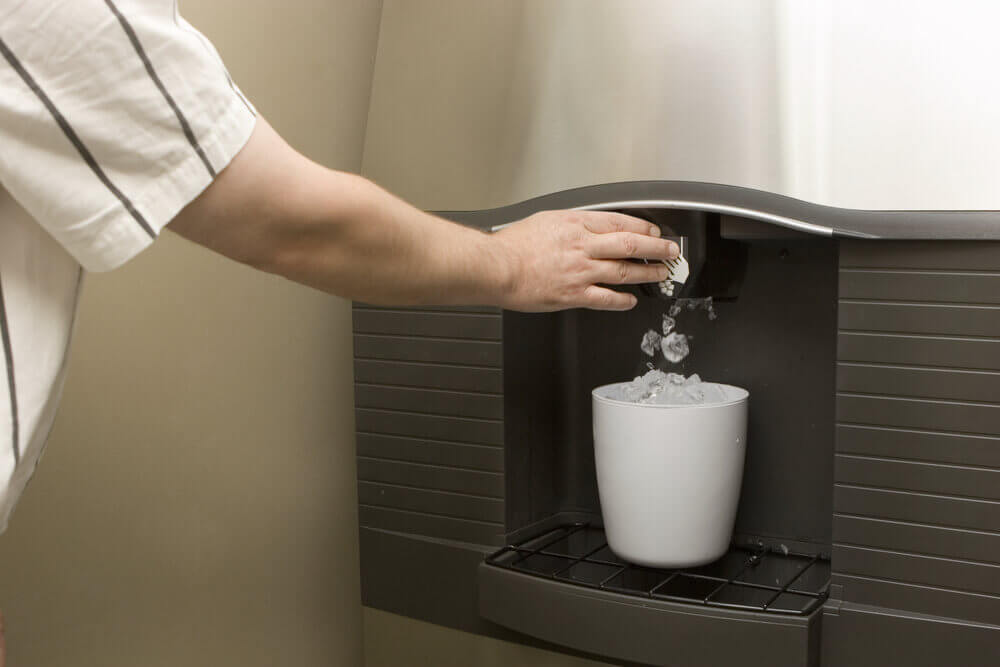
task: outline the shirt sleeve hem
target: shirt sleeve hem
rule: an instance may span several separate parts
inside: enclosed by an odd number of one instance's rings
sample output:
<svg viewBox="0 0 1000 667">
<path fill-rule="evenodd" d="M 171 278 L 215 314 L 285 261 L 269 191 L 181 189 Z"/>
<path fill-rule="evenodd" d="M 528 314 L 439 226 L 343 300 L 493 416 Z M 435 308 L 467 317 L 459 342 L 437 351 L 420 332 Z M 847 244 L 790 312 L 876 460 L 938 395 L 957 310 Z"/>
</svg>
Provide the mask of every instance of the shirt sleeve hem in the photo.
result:
<svg viewBox="0 0 1000 667">
<path fill-rule="evenodd" d="M 67 248 L 87 271 L 100 272 L 115 269 L 139 254 L 155 240 L 122 205 L 117 203 L 97 216 L 93 224 L 98 231 L 85 242 L 71 244 Z M 157 236 L 184 207 L 202 193 L 214 180 L 199 155 L 193 149 L 189 157 L 168 170 L 132 199 L 133 205 Z M 200 146 L 216 174 L 222 171 L 247 143 L 256 124 L 256 117 L 240 99 L 234 96 L 226 110 L 219 118 L 212 132 L 200 140 Z"/>
</svg>

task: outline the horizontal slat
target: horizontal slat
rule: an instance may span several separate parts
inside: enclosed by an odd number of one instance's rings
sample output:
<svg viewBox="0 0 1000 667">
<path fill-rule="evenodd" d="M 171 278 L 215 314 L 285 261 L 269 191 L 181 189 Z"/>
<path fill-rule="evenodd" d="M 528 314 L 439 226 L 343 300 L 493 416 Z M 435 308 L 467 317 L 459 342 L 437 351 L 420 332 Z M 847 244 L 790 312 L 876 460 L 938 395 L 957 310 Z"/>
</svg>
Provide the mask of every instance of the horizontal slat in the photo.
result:
<svg viewBox="0 0 1000 667">
<path fill-rule="evenodd" d="M 503 422 L 396 412 L 386 410 L 356 409 L 356 427 L 358 431 L 363 432 L 405 436 L 474 444 L 503 445 Z"/>
<path fill-rule="evenodd" d="M 502 322 L 500 315 L 456 313 L 452 314 L 354 309 L 353 317 L 354 333 L 377 334 L 400 334 L 414 336 L 452 337 L 485 340 L 501 340 Z"/>
<path fill-rule="evenodd" d="M 834 572 L 830 583 L 842 586 L 843 600 L 860 604 L 899 609 L 936 616 L 995 624 L 1000 615 L 1000 597 L 923 586 L 877 579 L 869 579 Z M 982 665 L 992 664 L 983 661 Z"/>
<path fill-rule="evenodd" d="M 355 378 L 357 382 L 462 391 L 476 391 L 500 394 L 503 390 L 503 377 L 501 369 L 435 365 L 385 361 L 355 360 Z"/>
<path fill-rule="evenodd" d="M 877 488 L 861 488 L 836 483 L 834 490 L 834 511 L 842 514 L 863 515 L 887 519 L 938 524 L 953 527 L 992 531 L 1000 530 L 1000 502 L 985 500 L 925 494 Z"/>
<path fill-rule="evenodd" d="M 990 370 L 1000 370 L 1000 340 L 950 338 L 886 334 L 841 332 L 838 336 L 838 361 L 874 362 L 907 365 Z"/>
<path fill-rule="evenodd" d="M 427 513 L 445 516 L 497 523 L 502 523 L 504 516 L 503 501 L 496 499 L 403 487 L 367 482 L 358 482 L 359 503 L 367 505 Z"/>
<path fill-rule="evenodd" d="M 361 504 L 359 508 L 359 522 L 362 527 L 375 528 L 385 530 L 478 544 L 500 546 L 503 541 L 503 530 L 500 524 L 489 523 L 376 507 Z"/>
<path fill-rule="evenodd" d="M 836 403 L 837 421 L 850 423 L 979 434 L 1000 434 L 1000 407 L 993 405 L 958 403 L 920 399 L 907 399 L 839 394 Z"/>
<path fill-rule="evenodd" d="M 1000 595 L 1000 565 L 978 563 L 874 549 L 840 545 L 833 545 L 832 558 L 837 564 L 837 572 L 900 581 L 991 595 Z"/>
<path fill-rule="evenodd" d="M 838 309 L 840 330 L 901 332 L 919 334 L 956 335 L 968 336 L 1000 337 L 1000 306 L 967 306 L 945 305 L 841 302 Z"/>
<path fill-rule="evenodd" d="M 840 266 L 854 268 L 930 269 L 937 270 L 970 271 L 1000 271 L 1000 242 L 929 242 L 925 241 L 907 242 L 846 242 L 840 243 Z"/>
<path fill-rule="evenodd" d="M 359 481 L 379 482 L 433 490 L 450 491 L 500 499 L 503 495 L 503 475 L 484 471 L 459 469 L 433 465 L 374 459 L 359 456 L 357 460 Z"/>
<path fill-rule="evenodd" d="M 354 302 L 354 309 L 368 311 L 374 310 L 379 311 L 427 312 L 466 313 L 478 313 L 499 314 L 503 311 L 499 308 L 491 306 L 462 306 L 448 305 L 410 306 L 380 306 L 358 302 Z"/>
<path fill-rule="evenodd" d="M 397 360 L 423 362 L 442 362 L 465 365 L 501 367 L 502 359 L 502 343 L 492 341 L 472 341 L 456 339 L 440 339 L 419 337 L 354 334 L 354 355 L 359 358 Z"/>
<path fill-rule="evenodd" d="M 357 454 L 360 456 L 465 468 L 496 472 L 502 472 L 504 468 L 504 451 L 501 447 L 459 444 L 415 438 L 363 433 L 358 433 L 357 438 Z"/>
<path fill-rule="evenodd" d="M 916 491 L 996 500 L 1000 500 L 1000 470 L 921 462 L 875 459 L 853 455 L 837 454 L 835 458 L 835 481 L 841 483 Z"/>
<path fill-rule="evenodd" d="M 986 402 L 1000 400 L 1000 373 L 992 372 L 921 368 L 904 368 L 893 366 L 873 366 L 848 363 L 839 363 L 837 367 L 837 387 L 839 391 L 874 394 L 885 394 L 900 397 L 935 398 L 950 400 Z"/>
<path fill-rule="evenodd" d="M 836 514 L 833 521 L 833 539 L 835 543 L 902 551 L 985 562 L 1000 562 L 1000 533 L 975 532 L 966 529 L 950 528 Z M 833 560 L 834 569 L 839 565 Z"/>
<path fill-rule="evenodd" d="M 890 457 L 1000 468 L 1000 438 L 986 436 L 950 433 L 840 424 L 836 428 L 836 451 L 840 453 Z"/>
<path fill-rule="evenodd" d="M 489 395 L 464 392 L 455 392 L 435 390 L 374 385 L 356 384 L 355 389 L 355 405 L 360 408 L 395 409 L 430 414 L 476 418 L 499 419 L 503 418 L 503 397 L 498 395 Z"/>
<path fill-rule="evenodd" d="M 905 271 L 896 272 L 861 270 L 856 271 L 842 270 L 839 275 L 839 298 L 929 302 L 1000 304 L 1000 274 L 951 273 L 935 272 Z"/>
</svg>

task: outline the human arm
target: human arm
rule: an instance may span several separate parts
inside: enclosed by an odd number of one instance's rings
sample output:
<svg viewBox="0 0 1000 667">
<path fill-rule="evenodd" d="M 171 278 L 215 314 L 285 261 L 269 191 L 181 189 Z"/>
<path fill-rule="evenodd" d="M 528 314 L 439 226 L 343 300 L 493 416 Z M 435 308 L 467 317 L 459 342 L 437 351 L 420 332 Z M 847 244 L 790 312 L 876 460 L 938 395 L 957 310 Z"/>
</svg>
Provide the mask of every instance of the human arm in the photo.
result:
<svg viewBox="0 0 1000 667">
<path fill-rule="evenodd" d="M 666 278 L 666 267 L 658 262 L 647 265 L 626 260 L 630 258 L 665 259 L 676 256 L 676 245 L 653 235 L 660 231 L 648 222 L 613 212 L 553 211 L 536 214 L 496 234 L 485 234 L 420 211 L 359 176 L 327 169 L 298 154 L 260 117 L 247 144 L 212 184 L 171 221 L 170 230 L 237 261 L 340 296 L 380 304 L 485 304 L 520 310 L 545 311 L 576 307 L 622 310 L 633 307 L 635 297 L 600 286 L 655 282 Z"/>
</svg>

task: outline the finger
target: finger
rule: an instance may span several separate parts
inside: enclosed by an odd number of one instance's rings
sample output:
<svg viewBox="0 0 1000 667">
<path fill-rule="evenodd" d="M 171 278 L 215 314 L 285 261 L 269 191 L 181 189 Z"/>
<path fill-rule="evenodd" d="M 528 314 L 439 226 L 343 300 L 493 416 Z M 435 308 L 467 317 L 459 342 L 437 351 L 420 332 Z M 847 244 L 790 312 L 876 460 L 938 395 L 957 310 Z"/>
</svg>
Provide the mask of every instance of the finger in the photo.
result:
<svg viewBox="0 0 1000 667">
<path fill-rule="evenodd" d="M 651 236 L 660 236 L 661 232 L 658 226 L 642 219 L 619 213 L 600 211 L 578 211 L 585 228 L 594 233 L 599 234 L 617 232 L 629 232 Z"/>
<path fill-rule="evenodd" d="M 580 305 L 587 308 L 597 310 L 622 311 L 629 310 L 635 306 L 637 302 L 636 296 L 630 294 L 618 292 L 605 288 L 592 285 L 584 290 L 583 297 L 583 301 Z"/>
<path fill-rule="evenodd" d="M 653 260 L 666 260 L 676 258 L 680 250 L 674 242 L 630 232 L 617 232 L 604 234 L 593 234 L 586 242 L 586 251 L 591 258 L 598 259 L 610 259 L 641 258 Z"/>
<path fill-rule="evenodd" d="M 659 262 L 649 264 L 619 260 L 600 260 L 592 278 L 594 282 L 613 285 L 636 284 L 659 282 L 666 279 L 669 274 L 669 267 Z"/>
</svg>

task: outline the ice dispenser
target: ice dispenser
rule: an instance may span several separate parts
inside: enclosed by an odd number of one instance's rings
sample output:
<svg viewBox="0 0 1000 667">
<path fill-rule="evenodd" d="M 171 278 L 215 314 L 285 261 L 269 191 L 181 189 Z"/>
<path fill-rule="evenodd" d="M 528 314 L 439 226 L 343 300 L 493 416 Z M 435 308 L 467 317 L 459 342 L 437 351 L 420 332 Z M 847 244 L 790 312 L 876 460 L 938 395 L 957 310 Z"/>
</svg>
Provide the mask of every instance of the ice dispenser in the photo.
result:
<svg viewBox="0 0 1000 667">
<path fill-rule="evenodd" d="M 667 304 L 653 289 L 628 314 L 582 311 L 530 315 L 485 308 L 388 308 L 354 305 L 358 462 L 363 592 L 366 604 L 461 629 L 582 653 L 619 663 L 706 667 L 724 664 L 838 667 L 895 664 L 995 665 L 1000 652 L 1000 258 L 1000 215 L 993 212 L 875 212 L 830 208 L 736 187 L 680 182 L 628 182 L 564 191 L 500 209 L 444 214 L 457 221 L 487 230 L 543 209 L 580 207 L 625 211 L 659 224 L 668 236 L 683 237 L 692 275 L 679 297 L 713 297 L 715 321 L 693 311 L 680 315 L 692 351 L 676 370 L 744 388 L 751 393 L 738 510 L 726 551 L 710 563 L 668 570 L 625 561 L 609 548 L 603 527 L 595 467 L 591 390 L 633 377 L 645 369 L 638 342 L 661 318 Z"/>
</svg>

